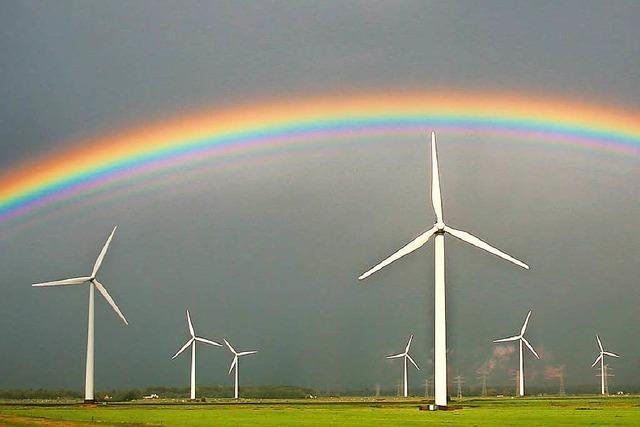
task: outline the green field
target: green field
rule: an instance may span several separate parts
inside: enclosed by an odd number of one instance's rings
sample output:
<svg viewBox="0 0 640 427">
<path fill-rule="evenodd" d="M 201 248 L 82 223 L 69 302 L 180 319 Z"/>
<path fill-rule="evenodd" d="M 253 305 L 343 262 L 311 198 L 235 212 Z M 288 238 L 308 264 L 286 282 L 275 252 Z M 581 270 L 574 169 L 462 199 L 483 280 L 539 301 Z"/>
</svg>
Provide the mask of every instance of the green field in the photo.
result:
<svg viewBox="0 0 640 427">
<path fill-rule="evenodd" d="M 89 407 L 77 404 L 7 403 L 0 405 L 0 425 L 15 426 L 81 426 L 85 425 L 120 426 L 160 425 L 165 426 L 251 426 L 314 425 L 321 426 L 400 425 L 404 426 L 421 425 L 503 426 L 516 424 L 542 426 L 588 425 L 635 426 L 640 425 L 640 397 L 594 397 L 540 398 L 513 399 L 509 398 L 479 399 L 464 399 L 451 405 L 460 405 L 462 409 L 435 412 L 421 411 L 417 408 L 427 402 L 420 400 L 387 400 L 363 399 L 308 401 L 273 401 L 232 403 L 228 401 L 218 401 L 201 404 L 183 404 L 172 402 L 112 404 Z"/>
</svg>

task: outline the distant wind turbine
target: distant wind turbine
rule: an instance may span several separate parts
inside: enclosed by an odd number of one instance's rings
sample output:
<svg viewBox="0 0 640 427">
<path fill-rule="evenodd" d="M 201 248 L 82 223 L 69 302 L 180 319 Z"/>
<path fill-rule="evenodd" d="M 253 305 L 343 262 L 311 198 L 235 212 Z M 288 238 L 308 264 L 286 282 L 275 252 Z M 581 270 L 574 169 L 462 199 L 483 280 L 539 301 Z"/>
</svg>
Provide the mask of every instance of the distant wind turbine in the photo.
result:
<svg viewBox="0 0 640 427">
<path fill-rule="evenodd" d="M 229 350 L 234 354 L 234 357 L 228 373 L 229 376 L 235 367 L 235 379 L 234 398 L 237 399 L 239 398 L 239 357 L 254 354 L 258 351 L 251 351 L 237 352 L 225 338 L 224 341 Z"/>
<path fill-rule="evenodd" d="M 421 370 L 409 354 L 410 345 L 414 336 L 415 335 L 411 334 L 405 348 L 404 352 L 392 355 L 385 357 L 388 359 L 403 358 L 404 365 L 403 370 L 403 396 L 408 398 L 408 366 L 407 361 L 409 361 L 414 365 L 417 370 Z"/>
<path fill-rule="evenodd" d="M 221 347 L 221 344 L 195 335 L 195 332 L 188 308 L 186 314 L 189 331 L 191 337 L 183 346 L 172 358 L 172 361 L 190 346 L 191 346 L 191 361 L 190 390 L 190 399 L 194 400 L 196 397 L 195 387 L 196 383 L 196 342 L 200 342 L 211 345 Z"/>
<path fill-rule="evenodd" d="M 593 368 L 599 361 L 601 365 L 601 394 L 605 396 L 605 384 L 606 378 L 604 360 L 604 355 L 613 357 L 617 358 L 621 357 L 619 355 L 612 352 L 606 351 L 604 349 L 602 343 L 598 334 L 596 334 L 597 343 L 599 348 L 600 353 L 592 365 Z"/>
<path fill-rule="evenodd" d="M 102 249 L 94 265 L 91 275 L 87 276 L 67 279 L 49 282 L 33 284 L 33 287 L 67 286 L 72 285 L 81 285 L 89 282 L 89 299 L 88 322 L 86 362 L 85 381 L 85 402 L 89 403 L 94 401 L 94 302 L 94 289 L 98 289 L 100 293 L 127 326 L 128 322 L 114 301 L 105 288 L 96 278 L 98 272 L 101 266 L 117 227 L 115 226 Z"/>
<path fill-rule="evenodd" d="M 530 269 L 526 264 L 495 248 L 467 232 L 448 227 L 443 221 L 443 214 L 435 137 L 435 132 L 431 132 L 432 174 L 432 203 L 436 216 L 436 223 L 432 228 L 423 233 L 399 250 L 359 277 L 362 280 L 391 263 L 423 246 L 435 234 L 435 308 L 434 312 L 435 318 L 435 344 L 434 348 L 435 358 L 435 405 L 443 407 L 447 405 L 447 395 L 446 322 L 444 240 L 445 232 L 457 238 L 500 257 L 526 269 Z"/>
<path fill-rule="evenodd" d="M 495 343 L 515 341 L 519 341 L 519 396 L 523 397 L 525 392 L 524 387 L 524 370 L 523 347 L 523 342 L 538 360 L 540 358 L 539 356 L 532 346 L 524 336 L 532 311 L 529 310 L 524 323 L 522 327 L 519 335 L 492 341 Z"/>
</svg>

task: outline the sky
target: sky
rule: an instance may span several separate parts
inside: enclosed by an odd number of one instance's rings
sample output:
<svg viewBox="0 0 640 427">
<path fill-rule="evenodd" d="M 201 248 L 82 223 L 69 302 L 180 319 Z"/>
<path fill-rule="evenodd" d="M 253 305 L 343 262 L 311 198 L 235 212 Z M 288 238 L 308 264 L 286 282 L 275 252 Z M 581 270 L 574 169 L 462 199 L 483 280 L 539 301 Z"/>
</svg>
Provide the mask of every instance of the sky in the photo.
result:
<svg viewBox="0 0 640 427">
<path fill-rule="evenodd" d="M 188 384 L 189 356 L 170 360 L 188 336 L 184 310 L 190 309 L 198 334 L 259 353 L 242 361 L 241 380 L 249 384 L 289 384 L 336 390 L 396 386 L 402 366 L 384 357 L 402 349 L 410 333 L 415 333 L 412 355 L 423 371 L 410 373 L 414 387 L 433 374 L 433 248 L 431 244 L 359 284 L 356 277 L 434 223 L 429 196 L 429 154 L 425 134 L 396 136 L 373 136 L 369 145 L 347 137 L 311 149 L 220 161 L 123 184 L 112 194 L 84 198 L 66 210 L 22 226 L 0 224 L 0 320 L 0 388 L 57 387 L 83 389 L 88 290 L 84 288 L 32 289 L 30 283 L 87 274 L 114 224 L 119 227 L 99 276 L 131 324 L 125 327 L 100 297 L 96 302 L 96 389 Z M 5 2 L 0 5 L 0 167 L 5 170 L 70 147 L 75 141 L 200 110 L 279 99 L 293 102 L 315 95 L 381 91 L 499 91 L 527 95 L 546 95 L 640 112 L 640 3 L 633 1 L 342 2 L 228 1 L 198 2 Z M 544 375 L 545 368 L 565 365 L 567 386 L 599 383 L 591 364 L 597 355 L 595 332 L 600 333 L 607 348 L 624 356 L 610 363 L 616 375 L 610 383 L 640 386 L 640 346 L 634 325 L 639 323 L 640 289 L 637 260 L 640 253 L 640 157 L 543 143 L 531 137 L 518 142 L 477 132 L 450 134 L 438 133 L 440 170 L 446 223 L 471 232 L 531 265 L 527 272 L 454 239 L 446 240 L 448 345 L 451 376 L 461 374 L 473 386 L 478 367 L 491 363 L 490 384 L 508 386 L 517 361 L 507 347 L 494 346 L 490 340 L 516 334 L 529 308 L 534 310 L 527 335 L 544 360 L 527 357 L 528 384 L 555 387 Z M 198 384 L 232 384 L 227 372 L 232 357 L 221 348 L 198 348 Z"/>
</svg>

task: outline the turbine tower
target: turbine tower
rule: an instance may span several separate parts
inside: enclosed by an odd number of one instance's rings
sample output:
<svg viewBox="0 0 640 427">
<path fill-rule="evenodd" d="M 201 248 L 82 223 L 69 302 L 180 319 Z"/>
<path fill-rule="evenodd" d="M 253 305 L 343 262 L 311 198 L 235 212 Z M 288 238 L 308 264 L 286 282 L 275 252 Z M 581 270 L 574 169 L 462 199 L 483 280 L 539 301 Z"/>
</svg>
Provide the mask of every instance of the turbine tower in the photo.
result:
<svg viewBox="0 0 640 427">
<path fill-rule="evenodd" d="M 411 334 L 405 348 L 404 352 L 392 355 L 385 357 L 388 359 L 400 358 L 402 356 L 404 364 L 403 373 L 403 396 L 408 398 L 408 368 L 407 361 L 409 361 L 414 365 L 417 370 L 421 370 L 420 369 L 412 358 L 409 353 L 410 346 L 414 335 Z"/>
<path fill-rule="evenodd" d="M 522 327 L 519 335 L 492 341 L 495 343 L 515 341 L 519 341 L 519 369 L 518 374 L 519 392 L 519 396 L 524 396 L 524 370 L 523 347 L 523 342 L 537 359 L 541 359 L 537 353 L 528 341 L 524 336 L 532 311 L 529 310 L 524 323 Z"/>
<path fill-rule="evenodd" d="M 178 351 L 172 358 L 172 361 L 190 346 L 191 346 L 191 362 L 190 385 L 190 399 L 193 400 L 196 398 L 196 392 L 195 388 L 196 382 L 196 341 L 215 346 L 222 347 L 222 344 L 195 335 L 195 332 L 188 308 L 186 314 L 189 331 L 191 337 Z"/>
<path fill-rule="evenodd" d="M 94 265 L 91 275 L 87 276 L 34 284 L 31 286 L 38 287 L 63 286 L 89 284 L 89 297 L 88 320 L 86 361 L 85 382 L 85 402 L 90 403 L 95 401 L 94 394 L 94 290 L 97 289 L 107 302 L 127 326 L 128 322 L 116 304 L 103 285 L 96 278 L 98 272 L 101 266 L 117 227 L 115 226 L 102 249 Z"/>
<path fill-rule="evenodd" d="M 235 367 L 235 379 L 234 396 L 235 400 L 239 398 L 239 357 L 254 354 L 258 351 L 251 351 L 237 352 L 225 338 L 224 341 L 229 350 L 234 354 L 234 358 L 228 372 L 229 376 Z"/>
<path fill-rule="evenodd" d="M 601 394 L 605 396 L 607 390 L 605 388 L 606 376 L 605 372 L 604 355 L 613 357 L 617 358 L 621 357 L 619 355 L 611 352 L 605 351 L 601 342 L 600 338 L 598 334 L 596 334 L 597 343 L 599 348 L 600 353 L 592 365 L 594 368 L 599 361 L 601 365 Z"/>
<path fill-rule="evenodd" d="M 435 132 L 431 132 L 432 170 L 432 202 L 436 217 L 436 223 L 432 228 L 423 233 L 399 250 L 359 277 L 362 280 L 396 260 L 410 253 L 423 246 L 435 234 L 435 308 L 434 312 L 435 320 L 435 344 L 434 348 L 435 356 L 435 404 L 443 407 L 447 405 L 446 316 L 445 293 L 445 276 L 444 237 L 447 232 L 457 238 L 500 257 L 526 269 L 530 269 L 526 264 L 495 248 L 467 232 L 448 227 L 443 221 L 443 215 L 435 137 Z"/>
</svg>

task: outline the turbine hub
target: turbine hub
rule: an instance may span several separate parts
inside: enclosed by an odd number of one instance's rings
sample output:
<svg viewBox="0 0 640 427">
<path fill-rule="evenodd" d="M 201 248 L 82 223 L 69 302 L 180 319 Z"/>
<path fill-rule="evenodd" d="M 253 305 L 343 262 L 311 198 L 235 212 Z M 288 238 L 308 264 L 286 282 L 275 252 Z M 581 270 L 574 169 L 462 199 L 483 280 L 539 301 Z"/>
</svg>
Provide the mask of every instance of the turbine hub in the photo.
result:
<svg viewBox="0 0 640 427">
<path fill-rule="evenodd" d="M 443 232 L 445 227 L 445 224 L 442 222 L 437 222 L 435 225 L 436 229 L 437 227 L 437 232 Z"/>
</svg>

